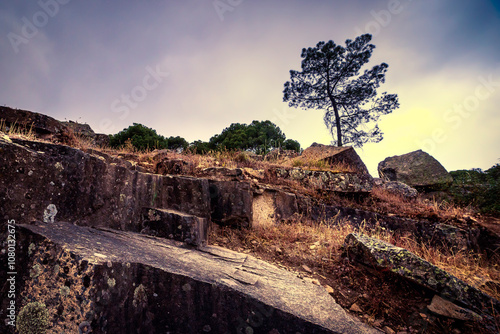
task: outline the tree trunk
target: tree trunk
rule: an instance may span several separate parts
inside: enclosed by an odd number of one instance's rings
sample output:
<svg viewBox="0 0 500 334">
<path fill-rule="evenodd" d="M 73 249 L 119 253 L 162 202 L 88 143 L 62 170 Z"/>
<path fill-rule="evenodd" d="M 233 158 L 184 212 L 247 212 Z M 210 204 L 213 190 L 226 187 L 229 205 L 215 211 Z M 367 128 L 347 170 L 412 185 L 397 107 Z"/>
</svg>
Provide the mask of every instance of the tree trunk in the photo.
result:
<svg viewBox="0 0 500 334">
<path fill-rule="evenodd" d="M 334 99 L 332 97 L 332 102 L 335 116 L 336 120 L 337 138 L 337 145 L 338 147 L 342 147 L 343 146 L 341 129 L 340 118 L 338 110 L 337 105 Z"/>
</svg>

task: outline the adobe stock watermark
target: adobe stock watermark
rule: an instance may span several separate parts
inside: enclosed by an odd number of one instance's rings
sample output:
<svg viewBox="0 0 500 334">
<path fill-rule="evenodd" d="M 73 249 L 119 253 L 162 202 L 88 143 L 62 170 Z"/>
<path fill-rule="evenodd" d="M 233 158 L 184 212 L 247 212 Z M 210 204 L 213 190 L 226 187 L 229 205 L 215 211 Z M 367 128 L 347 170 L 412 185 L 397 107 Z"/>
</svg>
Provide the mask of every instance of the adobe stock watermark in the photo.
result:
<svg viewBox="0 0 500 334">
<path fill-rule="evenodd" d="M 6 249 L 7 261 L 7 295 L 8 305 L 5 313 L 6 317 L 5 323 L 9 326 L 15 327 L 16 319 L 16 278 L 17 274 L 16 267 L 16 222 L 13 218 L 7 221 L 7 251 Z"/>
<path fill-rule="evenodd" d="M 486 77 L 481 76 L 477 79 L 478 83 L 472 93 L 464 98 L 461 102 L 446 110 L 443 114 L 443 119 L 449 126 L 445 128 L 441 127 L 436 128 L 431 132 L 431 137 L 424 140 L 415 140 L 416 144 L 424 151 L 432 155 L 438 144 L 442 144 L 448 140 L 448 136 L 447 132 L 458 129 L 463 124 L 465 119 L 469 118 L 473 112 L 477 111 L 483 101 L 487 100 L 492 97 L 494 93 L 500 91 L 500 66 L 496 70 L 495 74 L 491 74 Z"/>
<path fill-rule="evenodd" d="M 123 120 L 127 118 L 132 110 L 137 108 L 139 104 L 145 100 L 151 92 L 158 88 L 170 74 L 169 72 L 164 72 L 158 64 L 155 68 L 148 66 L 145 69 L 146 73 L 143 78 L 140 84 L 133 87 L 128 94 L 123 93 L 110 104 L 110 109 L 113 113 L 117 114 L 119 119 Z M 101 133 L 111 133 L 116 130 L 113 125 L 113 121 L 109 118 L 105 118 L 100 121 L 99 125 Z"/>
<path fill-rule="evenodd" d="M 68 4 L 71 0 L 39 0 L 37 3 L 41 10 L 37 11 L 29 18 L 24 16 L 20 19 L 23 23 L 19 34 L 12 32 L 7 33 L 7 37 L 13 49 L 14 53 L 18 54 L 20 50 L 19 48 L 21 44 L 26 44 L 38 34 L 40 29 L 46 26 L 50 20 L 50 18 L 54 18 L 59 12 L 62 5 Z"/>
<path fill-rule="evenodd" d="M 232 12 L 236 9 L 235 8 L 242 4 L 245 0 L 214 0 L 212 3 L 215 10 L 220 20 L 220 21 L 224 21 L 224 16 L 226 12 Z"/>
<path fill-rule="evenodd" d="M 398 15 L 402 13 L 405 8 L 412 0 L 389 0 L 387 4 L 387 9 L 377 10 L 379 11 L 371 10 L 370 13 L 374 20 L 367 22 L 363 28 L 357 27 L 355 29 L 357 36 L 364 35 L 362 34 L 368 33 L 375 37 L 381 32 L 383 28 L 387 27 L 392 21 L 393 17 Z"/>
<path fill-rule="evenodd" d="M 282 131 L 288 124 L 289 126 L 290 122 L 296 118 L 301 110 L 296 108 L 292 109 L 288 108 L 284 106 L 281 111 L 277 108 L 273 109 L 273 115 L 270 120 L 273 123 L 281 127 Z"/>
</svg>

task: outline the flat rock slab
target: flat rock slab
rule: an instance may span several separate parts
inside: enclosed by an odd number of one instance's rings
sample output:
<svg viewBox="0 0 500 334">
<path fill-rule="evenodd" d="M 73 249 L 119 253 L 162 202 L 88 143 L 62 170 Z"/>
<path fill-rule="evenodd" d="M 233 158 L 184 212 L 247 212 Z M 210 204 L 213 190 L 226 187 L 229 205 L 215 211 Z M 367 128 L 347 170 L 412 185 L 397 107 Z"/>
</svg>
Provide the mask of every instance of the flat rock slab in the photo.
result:
<svg viewBox="0 0 500 334">
<path fill-rule="evenodd" d="M 366 326 L 348 315 L 323 288 L 300 279 L 293 274 L 250 256 L 221 248 L 209 246 L 200 251 L 184 246 L 175 241 L 146 236 L 130 232 L 76 226 L 68 223 L 57 222 L 49 224 L 19 225 L 18 255 L 29 276 L 24 277 L 18 300 L 18 306 L 37 300 L 46 304 L 52 317 L 51 324 L 53 329 L 69 332 L 87 320 L 93 333 L 274 333 L 378 333 L 375 329 Z M 49 296 L 55 290 L 60 293 L 54 298 Z M 62 326 L 63 318 L 68 320 L 67 326 Z M 64 305 L 74 305 L 70 309 Z"/>
<path fill-rule="evenodd" d="M 390 271 L 395 274 L 426 287 L 439 294 L 443 297 L 456 303 L 461 304 L 470 309 L 482 314 L 498 314 L 500 311 L 500 302 L 443 270 L 417 256 L 405 249 L 391 245 L 380 240 L 357 234 L 350 234 L 346 237 L 345 244 L 346 252 L 350 258 L 370 266 Z"/>
</svg>

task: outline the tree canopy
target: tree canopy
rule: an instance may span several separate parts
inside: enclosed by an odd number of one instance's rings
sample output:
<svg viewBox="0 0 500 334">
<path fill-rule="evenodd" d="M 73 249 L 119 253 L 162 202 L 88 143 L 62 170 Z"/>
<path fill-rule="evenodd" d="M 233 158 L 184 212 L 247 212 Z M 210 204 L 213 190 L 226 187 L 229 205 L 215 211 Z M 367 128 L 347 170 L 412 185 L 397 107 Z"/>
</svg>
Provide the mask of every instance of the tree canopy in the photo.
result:
<svg viewBox="0 0 500 334">
<path fill-rule="evenodd" d="M 132 123 L 134 124 L 116 134 L 110 136 L 110 146 L 116 148 L 124 146 L 128 140 L 136 149 L 141 151 L 155 149 L 186 149 L 189 144 L 185 139 L 179 136 L 166 138 L 164 136 L 157 134 L 156 130 L 147 127 L 138 123 Z"/>
<path fill-rule="evenodd" d="M 368 142 L 378 142 L 383 139 L 383 134 L 376 123 L 372 129 L 368 129 L 367 123 L 378 121 L 380 116 L 390 113 L 399 106 L 397 94 L 377 93 L 377 89 L 385 80 L 385 75 L 388 67 L 387 63 L 382 63 L 360 73 L 361 68 L 369 61 L 375 46 L 369 43 L 373 37 L 369 34 L 364 34 L 353 40 L 346 40 L 345 47 L 337 44 L 331 40 L 327 42 L 319 42 L 315 47 L 303 48 L 301 55 L 302 61 L 301 65 L 302 71 L 290 70 L 290 80 L 284 84 L 284 102 L 288 102 L 290 107 L 299 107 L 305 109 L 318 109 L 325 110 L 324 121 L 331 133 L 336 145 L 341 146 L 348 144 L 359 147 Z"/>
<path fill-rule="evenodd" d="M 252 150 L 259 154 L 264 154 L 275 148 L 281 147 L 287 149 L 300 150 L 300 144 L 296 141 L 287 139 L 284 133 L 275 124 L 270 121 L 253 121 L 250 125 L 244 124 L 234 123 L 223 130 L 221 134 L 213 136 L 209 142 L 209 146 L 214 149 L 241 150 Z"/>
</svg>

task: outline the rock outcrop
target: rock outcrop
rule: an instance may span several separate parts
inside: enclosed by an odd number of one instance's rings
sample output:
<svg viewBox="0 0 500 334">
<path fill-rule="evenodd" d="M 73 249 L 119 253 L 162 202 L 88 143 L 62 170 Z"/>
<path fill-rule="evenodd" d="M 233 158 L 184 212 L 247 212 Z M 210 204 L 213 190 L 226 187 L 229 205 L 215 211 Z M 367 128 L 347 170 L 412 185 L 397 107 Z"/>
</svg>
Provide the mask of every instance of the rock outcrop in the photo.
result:
<svg viewBox="0 0 500 334">
<path fill-rule="evenodd" d="M 421 191 L 433 191 L 445 189 L 451 185 L 453 179 L 443 166 L 434 158 L 421 150 L 419 150 L 399 156 L 388 157 L 378 165 L 378 172 L 380 177 L 387 181 L 397 181 L 402 182 Z"/>
<path fill-rule="evenodd" d="M 373 185 L 373 178 L 368 174 L 335 172 L 327 171 L 317 171 L 298 168 L 275 168 L 268 171 L 270 178 L 296 181 L 308 188 L 341 193 L 367 193 L 371 192 Z"/>
<path fill-rule="evenodd" d="M 323 288 L 307 282 L 290 273 L 247 255 L 211 246 L 200 251 L 184 247 L 174 241 L 146 236 L 130 232 L 76 226 L 68 223 L 57 222 L 49 224 L 18 225 L 18 290 L 16 304 L 19 308 L 34 300 L 44 303 L 49 313 L 49 331 L 56 333 L 77 333 L 79 328 L 91 329 L 92 333 L 276 333 L 335 333 L 356 334 L 377 332 L 349 316 Z M 13 329 L 2 322 L 0 328 L 1 333 L 13 333 Z M 6 281 L 6 271 L 1 271 L 0 278 L 3 285 Z M 3 299 L 1 309 L 7 309 Z"/>
<path fill-rule="evenodd" d="M 381 270 L 388 271 L 425 287 L 431 290 L 450 301 L 482 315 L 493 322 L 492 316 L 500 312 L 500 302 L 494 299 L 450 274 L 406 250 L 376 239 L 361 235 L 355 234 L 350 234 L 346 237 L 345 244 L 345 251 L 348 257 L 351 259 Z"/>
<path fill-rule="evenodd" d="M 104 157 L 86 153 L 68 146 L 15 139 L 11 142 L 0 138 L 0 216 L 19 217 L 19 222 L 29 223 L 34 220 L 42 220 L 44 211 L 50 205 L 56 206 L 58 219 L 86 226 L 105 226 L 117 229 L 139 232 L 143 227 L 141 223 L 141 211 L 143 207 L 152 208 L 169 209 L 204 218 L 210 218 L 210 196 L 208 180 L 178 176 L 164 176 L 138 172 L 112 162 L 108 163 Z"/>
<path fill-rule="evenodd" d="M 54 139 L 62 142 L 66 142 L 68 135 L 70 131 L 68 127 L 52 117 L 38 113 L 25 110 L 9 108 L 10 107 L 0 107 L 0 121 L 4 123 L 8 130 L 13 127 L 27 131 L 31 131 L 32 134 L 40 138 L 47 139 Z"/>
<path fill-rule="evenodd" d="M 95 145 L 101 147 L 108 147 L 110 143 L 109 135 L 103 134 L 96 134 L 88 124 L 83 124 L 71 121 L 66 122 L 60 122 L 68 128 L 72 130 L 75 135 L 86 139 L 91 141 Z"/>
<path fill-rule="evenodd" d="M 402 197 L 406 199 L 412 199 L 417 197 L 418 191 L 414 188 L 402 182 L 396 181 L 386 181 L 379 179 L 381 182 L 376 183 L 377 187 L 378 187 L 388 192 Z"/>
<path fill-rule="evenodd" d="M 340 147 L 313 143 L 310 147 L 303 151 L 300 157 L 302 161 L 315 161 L 322 160 L 331 165 L 334 166 L 339 164 L 353 169 L 352 172 L 355 172 L 365 174 L 369 174 L 368 169 L 354 149 L 353 147 L 348 146 L 344 147 Z"/>
</svg>

